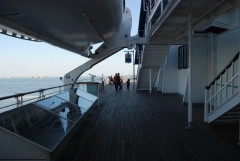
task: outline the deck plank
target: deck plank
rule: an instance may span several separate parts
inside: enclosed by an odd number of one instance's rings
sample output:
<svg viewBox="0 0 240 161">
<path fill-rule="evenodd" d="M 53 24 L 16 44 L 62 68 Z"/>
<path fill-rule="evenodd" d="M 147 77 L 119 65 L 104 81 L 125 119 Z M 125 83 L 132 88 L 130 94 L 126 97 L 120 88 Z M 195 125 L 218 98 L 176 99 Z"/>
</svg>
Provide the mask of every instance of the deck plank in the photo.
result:
<svg viewBox="0 0 240 161">
<path fill-rule="evenodd" d="M 131 89 L 128 92 L 125 88 L 121 91 L 116 92 L 113 86 L 106 86 L 100 98 L 101 102 L 99 107 L 94 107 L 94 109 L 77 131 L 73 138 L 65 148 L 58 159 L 60 161 L 70 160 L 75 161 L 85 160 L 92 161 L 172 161 L 204 161 L 208 160 L 215 161 L 235 161 L 240 159 L 240 147 L 236 146 L 237 136 L 237 124 L 223 123 L 214 123 L 210 125 L 203 123 L 203 106 L 193 106 L 193 124 L 196 130 L 187 130 L 184 128 L 187 123 L 187 108 L 182 105 L 182 99 L 177 95 L 168 95 L 154 94 L 150 95 L 145 92 L 137 92 Z"/>
</svg>

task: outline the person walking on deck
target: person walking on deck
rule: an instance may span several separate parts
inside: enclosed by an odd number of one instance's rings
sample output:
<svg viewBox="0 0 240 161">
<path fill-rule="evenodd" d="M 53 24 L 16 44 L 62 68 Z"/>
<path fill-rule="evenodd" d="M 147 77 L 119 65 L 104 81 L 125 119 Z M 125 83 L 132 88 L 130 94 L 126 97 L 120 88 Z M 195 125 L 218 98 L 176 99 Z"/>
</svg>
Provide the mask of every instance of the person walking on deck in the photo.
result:
<svg viewBox="0 0 240 161">
<path fill-rule="evenodd" d="M 127 88 L 129 91 L 130 84 L 130 80 L 129 78 L 126 82 Z"/>
<path fill-rule="evenodd" d="M 123 82 L 120 76 L 120 73 L 118 73 L 118 77 L 116 78 L 118 78 L 118 82 L 119 90 L 122 90 L 122 84 Z"/>
<path fill-rule="evenodd" d="M 116 73 L 114 77 L 115 90 L 118 91 L 118 87 L 119 83 L 117 82 L 119 81 L 118 78 L 119 80 L 118 76 L 119 78 L 118 73 Z"/>
</svg>

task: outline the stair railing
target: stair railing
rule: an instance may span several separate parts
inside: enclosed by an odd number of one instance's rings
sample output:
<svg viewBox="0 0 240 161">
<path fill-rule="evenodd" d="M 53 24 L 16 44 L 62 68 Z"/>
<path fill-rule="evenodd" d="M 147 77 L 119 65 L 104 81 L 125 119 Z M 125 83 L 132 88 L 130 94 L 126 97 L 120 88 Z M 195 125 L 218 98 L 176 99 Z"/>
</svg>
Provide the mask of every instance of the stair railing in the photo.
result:
<svg viewBox="0 0 240 161">
<path fill-rule="evenodd" d="M 239 70 L 240 64 L 239 53 L 237 53 L 230 62 L 217 76 L 209 85 L 205 87 L 205 98 L 204 117 L 204 122 L 208 122 L 208 115 L 209 115 L 215 111 L 221 106 L 228 101 L 239 92 L 239 86 L 240 81 Z"/>
</svg>

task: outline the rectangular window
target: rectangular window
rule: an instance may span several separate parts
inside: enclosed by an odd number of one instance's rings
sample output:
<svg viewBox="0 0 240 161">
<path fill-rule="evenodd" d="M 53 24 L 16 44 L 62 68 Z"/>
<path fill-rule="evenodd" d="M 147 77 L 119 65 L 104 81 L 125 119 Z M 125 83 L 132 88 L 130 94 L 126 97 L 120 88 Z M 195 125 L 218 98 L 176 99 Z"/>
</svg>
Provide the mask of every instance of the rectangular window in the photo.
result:
<svg viewBox="0 0 240 161">
<path fill-rule="evenodd" d="M 188 68 L 188 46 L 187 45 L 183 45 L 183 67 L 184 69 Z"/>
<path fill-rule="evenodd" d="M 188 46 L 186 45 L 181 45 L 180 47 L 179 45 L 178 52 L 178 69 L 184 69 L 188 68 Z"/>
<path fill-rule="evenodd" d="M 183 61 L 182 62 L 183 54 L 182 50 L 183 52 L 182 47 L 181 45 L 178 49 L 178 69 L 182 69 L 183 67 L 183 63 L 182 65 Z"/>
</svg>

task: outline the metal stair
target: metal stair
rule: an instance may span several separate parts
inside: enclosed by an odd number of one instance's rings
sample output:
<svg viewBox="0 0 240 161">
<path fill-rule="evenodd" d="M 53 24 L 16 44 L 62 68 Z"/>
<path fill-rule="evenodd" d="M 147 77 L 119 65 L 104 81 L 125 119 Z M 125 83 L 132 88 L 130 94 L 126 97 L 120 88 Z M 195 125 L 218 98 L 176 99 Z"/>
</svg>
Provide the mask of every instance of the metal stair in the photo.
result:
<svg viewBox="0 0 240 161">
<path fill-rule="evenodd" d="M 240 105 L 239 107 L 240 99 L 240 93 L 239 89 L 240 83 L 240 72 L 239 68 L 240 63 L 239 54 L 238 52 L 231 61 L 210 84 L 205 89 L 205 103 L 204 118 L 204 122 L 206 122 L 210 123 L 217 120 L 219 121 L 234 120 L 239 120 L 240 118 Z"/>
<path fill-rule="evenodd" d="M 238 105 L 236 106 L 227 112 L 223 115 L 218 118 L 217 121 L 226 121 L 239 120 L 240 116 L 240 106 Z"/>
<path fill-rule="evenodd" d="M 165 59 L 168 52 L 169 46 L 167 45 L 146 45 L 144 48 L 144 50 L 142 60 L 141 68 L 139 68 L 138 75 L 137 90 L 151 90 L 151 89 L 153 86 L 157 76 L 159 69 L 163 66 L 164 62 Z"/>
</svg>

